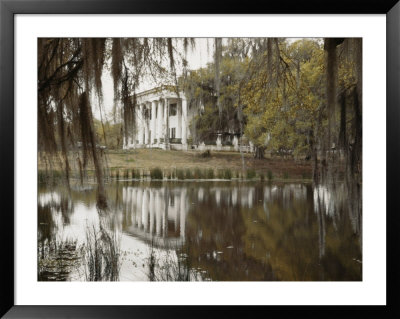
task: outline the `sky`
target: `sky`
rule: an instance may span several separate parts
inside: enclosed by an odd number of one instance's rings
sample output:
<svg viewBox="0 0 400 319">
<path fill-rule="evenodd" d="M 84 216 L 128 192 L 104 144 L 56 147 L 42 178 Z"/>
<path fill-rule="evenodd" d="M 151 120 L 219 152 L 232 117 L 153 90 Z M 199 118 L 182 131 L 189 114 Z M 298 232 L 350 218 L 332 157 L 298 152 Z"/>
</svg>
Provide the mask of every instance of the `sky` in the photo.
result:
<svg viewBox="0 0 400 319">
<path fill-rule="evenodd" d="M 212 61 L 214 49 L 214 43 L 213 38 L 196 38 L 195 42 L 196 42 L 195 48 L 188 47 L 186 58 L 188 62 L 188 68 L 193 70 L 201 68 L 206 66 L 206 64 Z M 113 81 L 110 72 L 105 68 L 103 71 L 102 79 L 103 93 L 103 122 L 104 120 L 104 113 L 109 114 L 112 112 L 114 100 Z M 138 92 L 150 89 L 156 86 L 153 81 L 148 80 L 141 83 L 141 87 L 139 88 Z M 94 117 L 100 120 L 100 113 L 98 105 L 95 100 L 92 105 L 94 105 L 93 110 Z M 177 50 L 183 54 L 183 47 L 181 48 L 178 47 Z M 182 71 L 178 71 L 178 77 Z"/>
</svg>

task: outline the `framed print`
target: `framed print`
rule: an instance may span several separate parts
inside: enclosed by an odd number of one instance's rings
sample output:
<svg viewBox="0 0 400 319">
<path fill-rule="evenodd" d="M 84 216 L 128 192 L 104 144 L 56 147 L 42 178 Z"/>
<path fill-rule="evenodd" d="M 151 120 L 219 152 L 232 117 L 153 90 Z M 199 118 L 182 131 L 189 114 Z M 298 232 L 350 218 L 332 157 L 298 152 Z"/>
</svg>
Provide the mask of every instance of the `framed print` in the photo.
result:
<svg viewBox="0 0 400 319">
<path fill-rule="evenodd" d="M 92 1 L 1 1 L 1 167 L 3 208 L 2 313 L 7 318 L 32 317 L 103 317 L 216 316 L 260 310 L 268 313 L 306 316 L 311 312 L 347 317 L 366 312 L 385 317 L 398 315 L 396 284 L 397 205 L 395 199 L 398 160 L 399 78 L 399 4 L 395 1 L 297 2 L 224 6 L 220 4 L 147 1 Z"/>
</svg>

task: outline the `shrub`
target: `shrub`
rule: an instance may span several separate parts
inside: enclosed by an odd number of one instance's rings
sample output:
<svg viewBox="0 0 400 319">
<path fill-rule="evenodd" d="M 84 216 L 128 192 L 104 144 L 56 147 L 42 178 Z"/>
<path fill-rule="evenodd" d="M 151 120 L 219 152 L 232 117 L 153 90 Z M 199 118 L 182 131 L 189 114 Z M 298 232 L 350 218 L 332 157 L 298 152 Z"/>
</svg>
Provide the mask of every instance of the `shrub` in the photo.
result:
<svg viewBox="0 0 400 319">
<path fill-rule="evenodd" d="M 203 152 L 199 155 L 204 158 L 208 158 L 212 156 L 211 155 L 210 150 L 207 150 Z"/>
<path fill-rule="evenodd" d="M 263 181 L 265 180 L 265 177 L 263 173 L 260 173 L 260 180 Z"/>
<path fill-rule="evenodd" d="M 271 170 L 268 170 L 267 175 L 269 181 L 271 181 L 273 179 L 273 175 Z"/>
<path fill-rule="evenodd" d="M 256 176 L 256 171 L 253 169 L 249 169 L 246 171 L 247 177 L 247 179 L 254 179 Z"/>
<path fill-rule="evenodd" d="M 50 183 L 55 185 L 56 184 L 60 182 L 64 179 L 65 179 L 65 176 L 63 171 L 56 170 L 46 171 L 41 170 L 39 171 L 38 172 L 38 182 L 41 183 Z"/>
<path fill-rule="evenodd" d="M 302 175 L 302 179 L 306 179 L 310 178 L 308 174 L 305 172 L 303 172 Z"/>
<path fill-rule="evenodd" d="M 195 179 L 199 179 L 203 178 L 203 176 L 202 171 L 198 168 L 196 168 L 194 172 L 194 177 Z"/>
<path fill-rule="evenodd" d="M 177 169 L 176 173 L 177 179 L 182 180 L 186 179 L 185 178 L 184 171 L 180 169 Z"/>
<path fill-rule="evenodd" d="M 47 180 L 47 176 L 45 172 L 40 170 L 38 172 L 38 182 L 41 183 L 45 183 Z"/>
<path fill-rule="evenodd" d="M 193 178 L 192 173 L 190 169 L 186 169 L 185 175 L 186 179 L 192 179 Z"/>
<path fill-rule="evenodd" d="M 283 177 L 284 179 L 288 179 L 289 177 L 289 176 L 288 172 L 284 172 Z"/>
<path fill-rule="evenodd" d="M 163 179 L 163 173 L 161 169 L 159 168 L 153 168 L 152 170 L 151 168 L 150 175 L 151 179 L 159 179 L 157 180 Z"/>
<path fill-rule="evenodd" d="M 225 169 L 224 172 L 224 176 L 223 174 L 224 179 L 226 179 L 230 180 L 232 177 L 232 173 L 230 169 Z"/>
<path fill-rule="evenodd" d="M 124 170 L 124 178 L 127 179 L 129 178 L 129 171 L 128 170 Z"/>
<path fill-rule="evenodd" d="M 140 179 L 141 175 L 139 170 L 136 170 L 132 169 L 132 178 L 135 179 Z"/>
<path fill-rule="evenodd" d="M 207 171 L 207 175 L 206 175 L 208 179 L 213 179 L 215 178 L 214 174 L 214 170 L 211 168 L 210 167 Z"/>
</svg>

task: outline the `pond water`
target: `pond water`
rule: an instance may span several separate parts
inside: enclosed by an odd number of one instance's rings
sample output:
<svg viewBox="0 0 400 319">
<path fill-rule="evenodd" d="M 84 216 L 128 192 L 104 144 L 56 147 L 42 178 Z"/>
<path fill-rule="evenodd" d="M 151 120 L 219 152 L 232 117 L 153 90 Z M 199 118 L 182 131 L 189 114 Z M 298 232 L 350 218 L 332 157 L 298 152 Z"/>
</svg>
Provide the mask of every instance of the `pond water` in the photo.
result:
<svg viewBox="0 0 400 319">
<path fill-rule="evenodd" d="M 108 211 L 99 211 L 96 207 L 96 185 L 81 187 L 72 185 L 70 193 L 64 186 L 39 186 L 38 201 L 38 248 L 39 280 L 118 280 L 122 281 L 155 280 L 269 281 L 347 281 L 362 280 L 361 217 L 351 215 L 340 186 L 333 190 L 323 187 L 315 188 L 310 184 L 293 183 L 229 182 L 216 181 L 190 182 L 148 182 L 131 181 L 127 182 L 114 182 L 107 185 Z M 97 250 L 93 248 L 96 244 L 105 257 L 98 266 L 95 261 L 98 256 Z M 117 260 L 118 272 L 113 272 L 113 259 Z M 64 263 L 60 269 L 53 270 L 60 262 Z"/>
</svg>

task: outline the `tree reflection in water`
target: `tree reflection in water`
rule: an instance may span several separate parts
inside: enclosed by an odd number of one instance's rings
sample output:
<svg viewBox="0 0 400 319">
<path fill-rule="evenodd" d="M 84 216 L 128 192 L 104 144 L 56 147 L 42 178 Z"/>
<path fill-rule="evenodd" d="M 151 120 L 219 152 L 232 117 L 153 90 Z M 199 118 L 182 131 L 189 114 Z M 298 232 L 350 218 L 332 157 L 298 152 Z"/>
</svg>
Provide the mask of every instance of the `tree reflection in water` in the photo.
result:
<svg viewBox="0 0 400 319">
<path fill-rule="evenodd" d="M 121 280 L 214 280 L 225 281 L 282 280 L 287 281 L 350 280 L 361 280 L 362 268 L 361 241 L 361 220 L 350 213 L 344 190 L 340 185 L 335 188 L 317 187 L 308 184 L 217 182 L 137 182 L 108 184 L 109 204 L 110 208 L 107 213 L 107 230 L 121 233 Z M 78 241 L 85 242 L 84 229 L 88 222 L 99 223 L 100 218 L 95 206 L 96 197 L 93 190 L 84 192 L 72 190 L 69 196 L 71 203 L 68 223 L 53 222 L 42 232 L 59 234 L 63 233 L 74 234 Z M 59 187 L 53 193 L 61 197 L 66 191 Z M 39 198 L 50 193 L 48 189 L 40 189 Z M 55 210 L 46 213 L 56 220 L 57 214 Z M 40 212 L 47 208 L 39 201 Z"/>
</svg>

